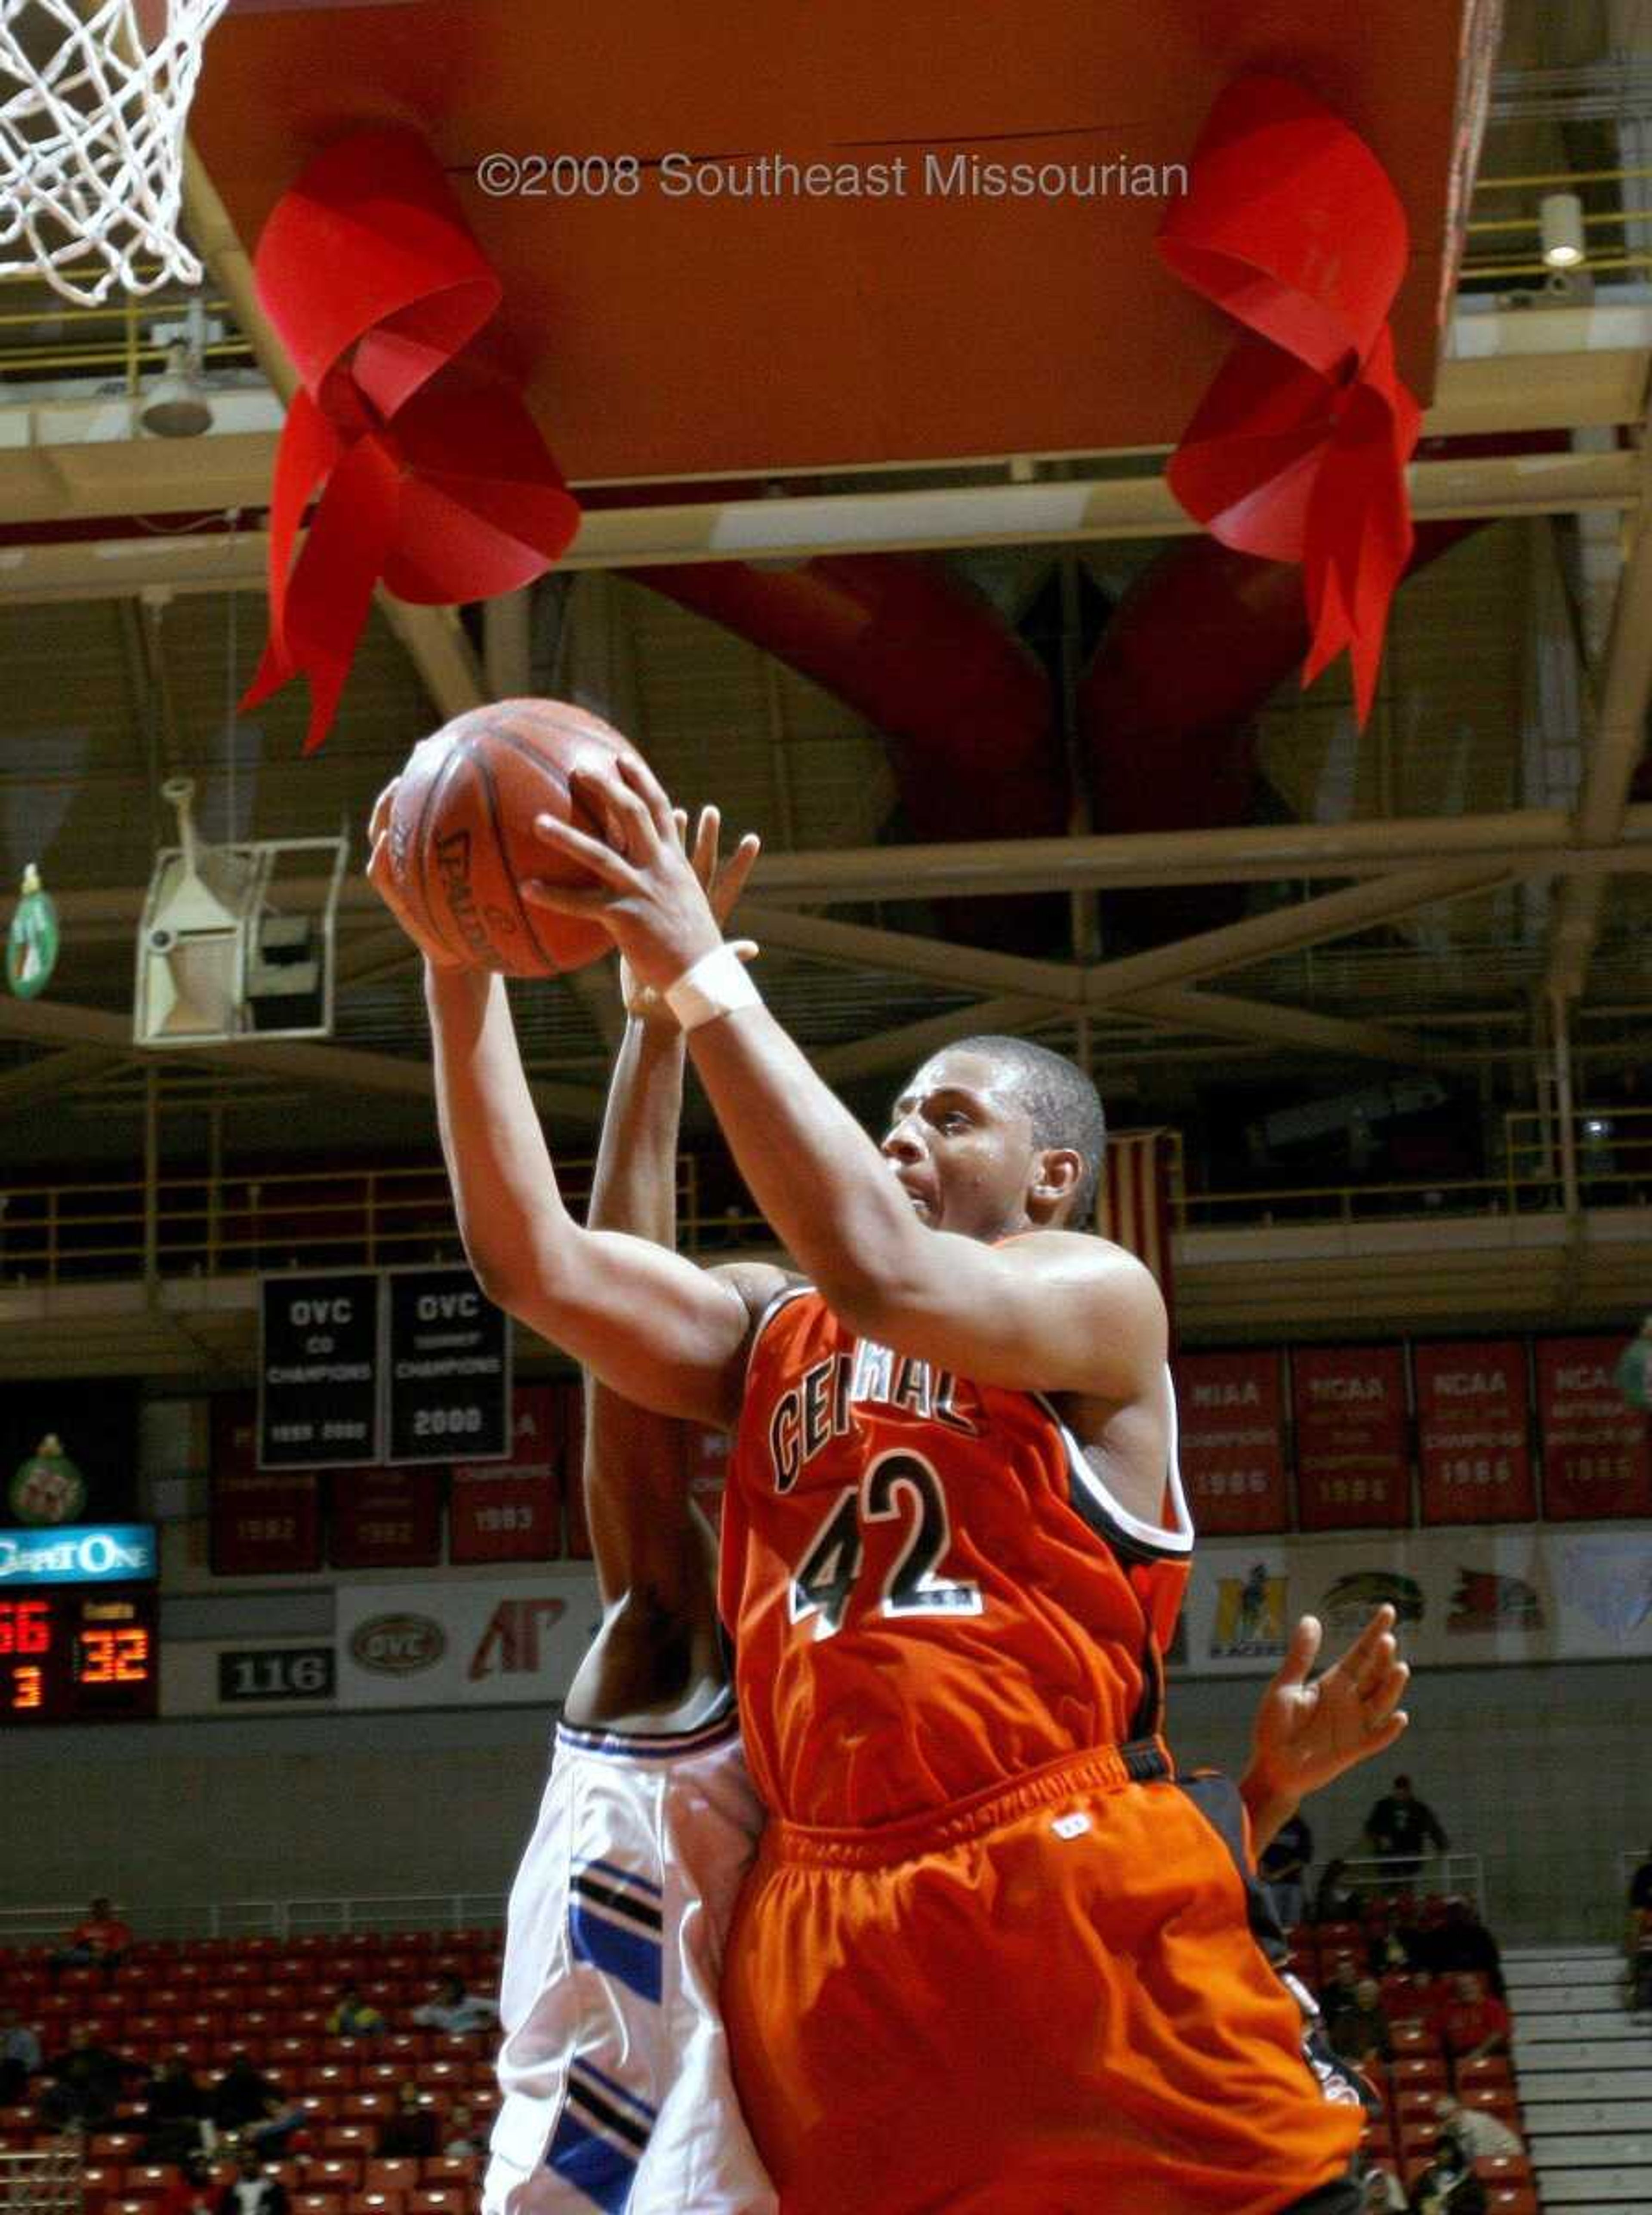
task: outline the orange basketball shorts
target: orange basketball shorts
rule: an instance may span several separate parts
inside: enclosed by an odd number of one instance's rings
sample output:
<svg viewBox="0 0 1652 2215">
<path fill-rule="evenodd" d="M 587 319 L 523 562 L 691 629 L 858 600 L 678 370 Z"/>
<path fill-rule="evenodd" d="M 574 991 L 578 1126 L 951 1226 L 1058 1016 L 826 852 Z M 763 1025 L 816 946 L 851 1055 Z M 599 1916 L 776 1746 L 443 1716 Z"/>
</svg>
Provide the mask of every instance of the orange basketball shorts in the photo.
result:
<svg viewBox="0 0 1652 2215">
<path fill-rule="evenodd" d="M 1131 1748 L 1066 1760 L 923 1819 L 870 1832 L 811 1830 L 771 1819 L 734 1913 L 722 1997 L 741 2103 L 787 2215 L 1334 2215 L 1360 2203 L 1346 2181 L 1363 2115 L 1352 2084 L 1306 2055 L 1304 2009 L 1253 1936 L 1240 1800 L 1225 1777 L 1173 1779 L 1161 1749 Z"/>
</svg>

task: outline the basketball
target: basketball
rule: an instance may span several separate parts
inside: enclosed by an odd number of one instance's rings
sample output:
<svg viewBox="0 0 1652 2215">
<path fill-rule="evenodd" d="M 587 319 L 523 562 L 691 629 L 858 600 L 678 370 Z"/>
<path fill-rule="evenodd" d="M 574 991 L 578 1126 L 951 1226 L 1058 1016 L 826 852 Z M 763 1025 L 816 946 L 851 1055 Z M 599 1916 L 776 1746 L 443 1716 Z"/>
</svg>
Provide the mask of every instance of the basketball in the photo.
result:
<svg viewBox="0 0 1652 2215">
<path fill-rule="evenodd" d="M 570 796 L 569 776 L 636 752 L 622 734 L 589 713 L 566 703 L 529 698 L 507 700 L 464 713 L 416 747 L 397 787 L 389 828 L 390 861 L 396 880 L 419 925 L 467 966 L 519 977 L 545 977 L 580 968 L 608 952 L 612 942 L 600 924 L 549 912 L 524 902 L 517 887 L 525 878 L 578 882 L 580 874 L 535 836 L 534 818 L 549 813 L 601 838 L 604 828 Z"/>
</svg>

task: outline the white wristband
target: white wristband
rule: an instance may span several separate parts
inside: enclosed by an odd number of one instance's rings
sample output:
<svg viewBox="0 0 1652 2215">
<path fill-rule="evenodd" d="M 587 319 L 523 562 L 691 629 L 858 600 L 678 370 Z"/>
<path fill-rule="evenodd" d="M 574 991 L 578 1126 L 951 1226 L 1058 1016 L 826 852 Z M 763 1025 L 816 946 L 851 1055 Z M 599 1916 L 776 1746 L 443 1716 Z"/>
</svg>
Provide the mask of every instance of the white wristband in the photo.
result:
<svg viewBox="0 0 1652 2215">
<path fill-rule="evenodd" d="M 760 996 L 746 965 L 730 944 L 720 944 L 701 957 L 664 992 L 666 1000 L 685 1034 L 737 1009 L 760 1003 Z"/>
</svg>

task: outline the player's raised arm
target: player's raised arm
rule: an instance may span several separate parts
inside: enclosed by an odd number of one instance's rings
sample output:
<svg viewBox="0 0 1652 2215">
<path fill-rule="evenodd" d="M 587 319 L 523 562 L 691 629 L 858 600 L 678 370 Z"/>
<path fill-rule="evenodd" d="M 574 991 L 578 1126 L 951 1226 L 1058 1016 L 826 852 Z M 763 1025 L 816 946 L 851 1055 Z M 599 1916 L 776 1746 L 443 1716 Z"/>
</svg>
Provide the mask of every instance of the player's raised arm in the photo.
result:
<svg viewBox="0 0 1652 2215">
<path fill-rule="evenodd" d="M 566 1208 L 524 1071 L 502 978 L 464 968 L 421 936 L 396 897 L 385 844 L 391 787 L 373 811 L 369 878 L 424 954 L 441 1138 L 467 1258 L 488 1296 L 631 1400 L 660 1412 L 726 1425 L 738 1405 L 741 1360 L 750 1322 L 746 1285 L 736 1273 L 707 1273 L 646 1240 L 580 1226 Z"/>
<path fill-rule="evenodd" d="M 1168 1324 L 1151 1274 L 1120 1248 L 1060 1230 L 1085 1181 L 1085 1163 L 1072 1148 L 1034 1145 L 1012 1087 L 994 1085 L 991 1076 L 906 1104 L 906 1114 L 921 1117 L 924 1139 L 980 1140 L 986 1183 L 973 1216 L 967 1169 L 953 1177 L 943 1205 L 906 1170 L 894 1132 L 885 1158 L 748 987 L 672 836 L 670 803 L 645 767 L 627 761 L 613 774 L 580 777 L 580 797 L 607 823 L 607 845 L 543 816 L 537 826 L 549 848 L 576 861 L 598 887 L 524 887 L 526 894 L 557 911 L 600 916 L 639 974 L 682 1003 L 694 1060 L 746 1183 L 772 1228 L 838 1315 L 863 1335 L 980 1381 L 1127 1402 L 1155 1387 L 1165 1359 Z M 1008 1143 L 1013 1188 L 997 1188 Z"/>
<path fill-rule="evenodd" d="M 698 1628 L 715 1640 L 715 1611 L 704 1526 L 690 1513 L 682 1427 L 676 1420 L 646 1410 L 596 1379 L 588 1379 L 583 1474 L 587 1523 L 604 1608 L 619 1607 L 635 1620 L 628 1626 L 652 1667 L 660 1638 L 680 1646 L 686 1667 L 690 1632 Z M 590 1230 L 628 1232 L 672 1250 L 676 1242 L 676 1163 L 685 1055 L 681 1028 L 661 997 L 640 983 L 622 966 L 622 991 L 629 1019 L 611 1083 L 587 1218 Z M 720 874 L 716 869 L 717 815 L 703 810 L 694 846 L 694 863 L 721 918 L 728 916 L 756 856 L 757 841 L 748 837 Z M 610 1703 L 629 1704 L 629 1690 L 610 1690 Z M 602 1658 L 611 1669 L 616 1659 L 607 1641 Z M 659 1684 L 650 1676 L 648 1690 L 657 1697 Z"/>
</svg>

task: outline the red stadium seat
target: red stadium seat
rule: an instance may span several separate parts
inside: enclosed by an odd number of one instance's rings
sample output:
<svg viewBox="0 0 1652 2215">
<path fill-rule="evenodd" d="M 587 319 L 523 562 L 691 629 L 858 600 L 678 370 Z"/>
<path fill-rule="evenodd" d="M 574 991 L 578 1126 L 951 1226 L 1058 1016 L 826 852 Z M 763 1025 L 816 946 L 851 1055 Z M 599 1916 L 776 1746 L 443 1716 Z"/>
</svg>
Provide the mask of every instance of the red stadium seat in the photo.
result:
<svg viewBox="0 0 1652 2215">
<path fill-rule="evenodd" d="M 112 2132 L 94 2134 L 89 2140 L 88 2151 L 94 2160 L 123 2162 L 135 2157 L 140 2144 L 139 2135 L 131 2132 Z"/>
<path fill-rule="evenodd" d="M 383 2193 L 363 2191 L 352 2195 L 347 2202 L 352 2215 L 405 2215 L 406 2195 L 401 2193 Z"/>
<path fill-rule="evenodd" d="M 1489 2156 L 1474 2162 L 1475 2173 L 1489 2190 L 1493 2185 L 1532 2188 L 1535 2183 L 1530 2161 L 1523 2156 Z"/>
<path fill-rule="evenodd" d="M 1522 2187 L 1495 2187 L 1488 2189 L 1486 2197 L 1488 2215 L 1541 2215 L 1540 2203 L 1534 2191 Z"/>
<path fill-rule="evenodd" d="M 448 2187 L 421 2187 L 410 2195 L 408 2204 L 408 2215 L 470 2215 L 471 2193 L 467 2186 L 456 2186 Z"/>
<path fill-rule="evenodd" d="M 308 2187 L 289 2197 L 290 2215 L 339 2215 L 339 2210 L 344 2205 L 343 2194 Z"/>
<path fill-rule="evenodd" d="M 1428 2086 L 1443 2093 L 1450 2089 L 1445 2059 L 1437 2054 L 1413 2054 L 1397 2055 L 1390 2065 L 1389 2077 L 1397 2100 L 1403 2089 Z"/>
<path fill-rule="evenodd" d="M 410 2192 L 419 2187 L 421 2181 L 419 2159 L 411 2157 L 374 2157 L 365 2163 L 363 2185 L 366 2190 L 386 2193 Z"/>
<path fill-rule="evenodd" d="M 1512 2087 L 1514 2080 L 1512 2065 L 1508 2056 L 1494 2055 L 1473 2061 L 1465 2061 L 1457 2065 L 1457 2080 L 1460 2091 L 1485 2087 Z"/>
<path fill-rule="evenodd" d="M 322 2150 L 326 2154 L 341 2157 L 354 2156 L 363 2160 L 371 2157 L 377 2136 L 376 2131 L 365 2124 L 345 2122 L 331 2124 L 322 2133 Z"/>
<path fill-rule="evenodd" d="M 381 2119 L 389 2115 L 396 2105 L 394 2090 L 384 2087 L 365 2090 L 359 2089 L 342 2095 L 341 2111 L 346 2120 Z"/>
<path fill-rule="evenodd" d="M 359 2159 L 328 2156 L 305 2157 L 301 2166 L 301 2179 L 304 2190 L 334 2192 L 359 2190 L 362 2186 L 364 2163 Z"/>
<path fill-rule="evenodd" d="M 443 2186 L 453 2183 L 464 2184 L 474 2181 L 479 2172 L 480 2163 L 478 2156 L 442 2156 L 426 2157 L 420 2164 L 420 2182 L 426 2186 Z"/>
</svg>

